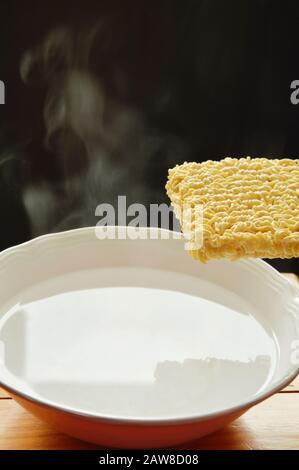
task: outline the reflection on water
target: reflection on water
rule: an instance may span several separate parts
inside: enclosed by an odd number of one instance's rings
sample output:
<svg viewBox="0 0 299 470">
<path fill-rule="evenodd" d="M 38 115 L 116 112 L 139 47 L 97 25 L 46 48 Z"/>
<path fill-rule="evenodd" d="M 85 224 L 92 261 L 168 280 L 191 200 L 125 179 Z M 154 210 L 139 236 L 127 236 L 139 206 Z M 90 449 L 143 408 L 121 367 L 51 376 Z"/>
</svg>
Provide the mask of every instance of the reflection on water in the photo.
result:
<svg viewBox="0 0 299 470">
<path fill-rule="evenodd" d="M 10 315 L 0 330 L 0 342 L 2 347 L 2 351 L 7 369 L 15 376 L 22 377 L 25 375 L 26 345 L 26 316 L 24 311 L 20 309 Z"/>
<path fill-rule="evenodd" d="M 270 368 L 270 358 L 261 356 L 248 363 L 211 358 L 205 360 L 187 359 L 182 363 L 174 361 L 165 361 L 157 364 L 153 382 L 115 382 L 107 383 L 62 381 L 33 383 L 32 388 L 37 394 L 51 401 L 91 412 L 129 416 L 163 417 L 205 413 L 235 405 L 247 398 L 252 397 L 264 384 Z"/>
</svg>

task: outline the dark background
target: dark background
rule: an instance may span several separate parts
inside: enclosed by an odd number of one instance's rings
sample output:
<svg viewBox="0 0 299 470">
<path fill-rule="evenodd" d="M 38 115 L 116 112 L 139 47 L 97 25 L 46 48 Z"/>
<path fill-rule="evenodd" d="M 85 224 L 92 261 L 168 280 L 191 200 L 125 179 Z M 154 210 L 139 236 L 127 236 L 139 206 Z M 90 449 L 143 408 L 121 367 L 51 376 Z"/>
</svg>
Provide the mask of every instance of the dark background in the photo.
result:
<svg viewBox="0 0 299 470">
<path fill-rule="evenodd" d="M 1 249 L 43 233 L 97 223 L 93 210 L 100 202 L 115 202 L 117 194 L 127 194 L 129 200 L 146 204 L 167 201 L 163 188 L 169 167 L 187 160 L 219 159 L 228 156 L 257 156 L 299 158 L 299 107 L 290 103 L 290 83 L 299 78 L 299 5 L 297 1 L 255 0 L 167 0 L 53 1 L 11 0 L 0 7 L 0 78 L 6 84 L 6 104 L 0 107 L 0 199 L 1 221 L 0 244 Z M 66 94 L 65 76 L 76 69 L 99 80 L 104 107 L 103 130 L 99 133 L 78 130 L 69 116 L 57 124 L 55 110 Z M 35 58 L 26 83 L 21 79 L 20 66 L 26 50 L 34 51 Z M 280 269 L 299 272 L 297 260 L 273 262 Z M 97 112 L 81 111 L 83 129 L 86 121 L 92 129 Z M 50 104 L 50 132 L 44 116 L 50 96 Z M 57 26 L 68 33 L 52 35 L 52 39 L 45 39 Z M 126 116 L 125 123 L 120 125 L 120 115 Z M 94 28 L 96 32 L 90 41 L 89 34 Z"/>
</svg>

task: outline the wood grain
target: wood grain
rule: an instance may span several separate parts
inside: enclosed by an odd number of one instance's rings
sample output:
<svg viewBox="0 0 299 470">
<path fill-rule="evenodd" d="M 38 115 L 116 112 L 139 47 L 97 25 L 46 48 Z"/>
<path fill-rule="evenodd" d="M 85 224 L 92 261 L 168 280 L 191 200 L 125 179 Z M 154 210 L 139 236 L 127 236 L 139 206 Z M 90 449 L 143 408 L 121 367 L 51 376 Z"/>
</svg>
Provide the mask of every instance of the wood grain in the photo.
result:
<svg viewBox="0 0 299 470">
<path fill-rule="evenodd" d="M 248 412 L 229 426 L 214 434 L 206 437 L 196 442 L 180 447 L 186 449 L 205 449 L 260 450 L 279 450 L 284 449 L 295 450 L 299 449 L 299 393 L 280 393 L 272 397 L 248 411 Z"/>
<path fill-rule="evenodd" d="M 3 389 L 0 387 L 0 399 L 5 399 L 10 398 L 8 393 Z"/>
<path fill-rule="evenodd" d="M 2 399 L 0 402 L 0 450 L 25 450 L 30 449 L 34 450 L 43 449 L 95 449 L 96 447 L 76 440 L 57 432 L 46 424 L 33 416 L 24 410 L 12 399 L 6 400 Z"/>
<path fill-rule="evenodd" d="M 283 390 L 282 389 L 281 393 L 288 392 L 299 392 L 299 375 L 294 381 Z"/>
<path fill-rule="evenodd" d="M 280 393 L 248 411 L 245 415 L 227 427 L 218 432 L 197 441 L 180 446 L 179 449 L 196 449 L 200 450 L 209 449 L 237 449 L 241 450 L 258 449 L 288 449 L 299 450 L 299 415 L 298 411 L 299 393 Z M 56 432 L 55 430 L 29 414 L 25 411 L 13 400 L 0 400 L 1 431 L 0 436 L 0 450 L 14 449 L 18 450 L 25 449 L 47 449 L 51 450 L 64 449 L 68 450 L 75 449 L 99 449 L 99 447 L 76 440 Z"/>
</svg>

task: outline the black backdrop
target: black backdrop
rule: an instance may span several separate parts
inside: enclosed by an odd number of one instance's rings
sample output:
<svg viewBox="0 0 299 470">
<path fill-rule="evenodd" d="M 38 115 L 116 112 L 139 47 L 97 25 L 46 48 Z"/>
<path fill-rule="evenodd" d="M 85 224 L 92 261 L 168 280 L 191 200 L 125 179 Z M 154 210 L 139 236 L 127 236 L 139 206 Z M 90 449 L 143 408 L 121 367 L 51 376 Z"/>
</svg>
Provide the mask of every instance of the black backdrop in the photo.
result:
<svg viewBox="0 0 299 470">
<path fill-rule="evenodd" d="M 93 196 L 97 203 L 114 201 L 117 194 L 127 193 L 131 199 L 146 203 L 167 201 L 163 189 L 168 167 L 186 160 L 201 160 L 243 155 L 296 158 L 299 154 L 299 107 L 290 103 L 290 83 L 299 78 L 299 5 L 297 1 L 260 0 L 191 0 L 53 1 L 11 0 L 0 5 L 0 78 L 6 84 L 6 104 L 0 106 L 0 130 L 1 160 L 0 171 L 1 249 L 44 232 L 90 224 L 94 207 L 89 208 L 86 192 L 90 177 L 82 177 L 82 190 L 69 190 L 69 179 L 78 181 L 90 163 L 78 163 L 86 149 L 78 137 L 66 131 L 65 127 L 56 134 L 51 145 L 45 146 L 44 103 L 57 76 L 63 77 L 65 71 L 64 54 L 60 61 L 59 49 L 64 50 L 63 40 L 56 48 L 57 57 L 50 75 L 37 67 L 33 80 L 26 84 L 20 78 L 20 62 L 25 51 L 40 46 L 48 32 L 58 26 L 72 31 L 74 57 L 95 25 L 97 29 L 89 54 L 88 70 L 100 80 L 105 98 L 112 109 L 133 109 L 142 123 L 142 132 L 135 122 L 116 148 L 108 147 L 109 171 L 99 172 L 95 183 L 101 190 Z M 39 201 L 30 212 L 24 201 L 24 193 L 28 187 L 47 189 L 33 192 Z M 298 260 L 275 262 L 280 269 L 298 272 Z M 135 139 L 152 143 L 144 156 L 132 143 Z M 122 174 L 114 185 L 106 185 L 115 168 Z M 137 191 L 137 179 L 143 185 L 144 191 Z M 134 165 L 128 162 L 134 153 Z M 79 211 L 80 217 L 70 215 Z"/>
</svg>

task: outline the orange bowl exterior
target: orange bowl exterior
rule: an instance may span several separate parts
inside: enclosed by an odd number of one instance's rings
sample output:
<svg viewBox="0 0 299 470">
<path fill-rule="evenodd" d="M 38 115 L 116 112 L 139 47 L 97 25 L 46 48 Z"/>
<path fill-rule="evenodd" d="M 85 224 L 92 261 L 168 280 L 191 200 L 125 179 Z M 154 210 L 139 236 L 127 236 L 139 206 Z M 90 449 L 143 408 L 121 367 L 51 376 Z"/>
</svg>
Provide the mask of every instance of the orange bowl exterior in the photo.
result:
<svg viewBox="0 0 299 470">
<path fill-rule="evenodd" d="M 25 399 L 12 393 L 12 397 L 24 408 L 39 418 L 52 425 L 61 432 L 72 436 L 80 440 L 94 443 L 102 447 L 111 448 L 136 449 L 159 448 L 174 446 L 197 439 L 213 432 L 223 427 L 243 414 L 247 409 L 240 410 L 213 418 L 174 423 L 165 424 L 126 422 L 120 422 L 91 417 L 82 416 L 74 413 L 64 411 Z"/>
</svg>

